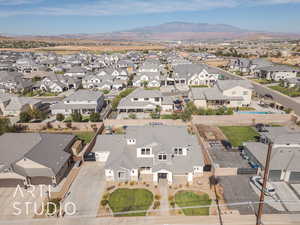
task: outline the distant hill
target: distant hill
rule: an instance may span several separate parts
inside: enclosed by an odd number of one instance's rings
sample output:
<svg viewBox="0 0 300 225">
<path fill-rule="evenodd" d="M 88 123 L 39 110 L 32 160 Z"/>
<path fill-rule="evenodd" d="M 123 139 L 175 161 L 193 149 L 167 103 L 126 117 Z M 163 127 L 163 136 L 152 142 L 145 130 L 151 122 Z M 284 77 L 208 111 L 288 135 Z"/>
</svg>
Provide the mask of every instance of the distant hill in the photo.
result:
<svg viewBox="0 0 300 225">
<path fill-rule="evenodd" d="M 300 38 L 300 34 L 294 34 L 280 33 L 257 31 L 252 31 L 225 24 L 192 23 L 182 22 L 171 22 L 153 26 L 149 26 L 116 32 L 99 33 L 91 34 L 68 34 L 53 36 L 44 36 L 44 38 L 48 38 L 53 40 L 58 39 L 96 40 L 117 41 L 167 41 L 190 40 L 221 40 L 244 39 L 258 40 L 267 39 L 290 38 Z M 16 38 L 34 39 L 35 37 L 42 40 L 43 36 L 27 36 L 19 36 Z"/>
<path fill-rule="evenodd" d="M 198 23 L 176 22 L 169 22 L 171 23 L 167 23 L 155 26 L 149 26 L 135 29 L 127 31 L 128 32 L 150 33 L 163 33 L 184 32 L 197 32 L 195 33 L 201 32 L 199 33 L 208 32 L 243 32 L 247 31 L 239 28 L 230 25 L 222 24 L 216 24 Z"/>
</svg>

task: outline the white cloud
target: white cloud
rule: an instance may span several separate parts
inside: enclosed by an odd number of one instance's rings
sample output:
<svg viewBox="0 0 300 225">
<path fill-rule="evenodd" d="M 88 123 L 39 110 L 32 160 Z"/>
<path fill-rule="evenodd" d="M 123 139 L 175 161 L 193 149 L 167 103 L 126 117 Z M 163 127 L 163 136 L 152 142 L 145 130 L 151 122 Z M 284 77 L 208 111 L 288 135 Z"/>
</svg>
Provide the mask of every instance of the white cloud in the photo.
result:
<svg viewBox="0 0 300 225">
<path fill-rule="evenodd" d="M 184 11 L 196 11 L 207 10 L 217 8 L 231 8 L 239 6 L 249 6 L 265 4 L 275 4 L 296 3 L 300 3 L 300 0 L 95 0 L 91 2 L 82 0 L 82 3 L 70 4 L 63 4 L 58 7 L 51 6 L 44 7 L 36 5 L 31 9 L 9 10 L 0 10 L 0 16 L 27 15 L 25 14 L 42 15 L 83 15 L 90 16 L 113 15 L 123 15 L 136 14 L 173 12 Z M 0 0 L 0 5 L 12 5 L 33 4 L 43 0 Z"/>
</svg>

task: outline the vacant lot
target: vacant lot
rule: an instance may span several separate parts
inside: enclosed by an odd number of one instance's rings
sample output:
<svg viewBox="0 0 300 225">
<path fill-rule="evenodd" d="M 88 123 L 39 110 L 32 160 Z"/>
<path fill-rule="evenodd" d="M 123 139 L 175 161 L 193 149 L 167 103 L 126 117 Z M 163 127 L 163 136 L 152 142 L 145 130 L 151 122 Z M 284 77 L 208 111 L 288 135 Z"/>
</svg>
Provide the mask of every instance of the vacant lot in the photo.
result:
<svg viewBox="0 0 300 225">
<path fill-rule="evenodd" d="M 186 208 L 182 209 L 184 215 L 189 216 L 205 216 L 209 215 L 209 207 L 204 207 L 202 206 L 207 206 L 211 204 L 211 200 L 207 194 L 202 194 L 200 195 L 195 193 L 191 191 L 180 191 L 175 194 L 175 203 L 180 207 L 195 207 L 195 208 Z M 196 208 L 198 206 L 200 207 Z"/>
<path fill-rule="evenodd" d="M 99 46 L 95 45 L 93 46 L 57 46 L 53 47 L 33 48 L 28 49 L 8 48 L 3 48 L 0 50 L 6 51 L 35 52 L 42 52 L 44 51 L 49 52 L 47 51 L 55 52 L 59 54 L 72 54 L 84 51 L 96 53 L 109 52 L 120 52 L 132 50 L 136 50 L 140 51 L 147 50 L 160 50 L 165 49 L 165 47 L 160 45 L 109 45 Z"/>
<path fill-rule="evenodd" d="M 299 89 L 291 88 L 287 88 L 279 86 L 271 86 L 270 88 L 277 91 L 281 92 L 283 94 L 287 95 L 291 97 L 296 97 L 300 96 L 300 91 Z"/>
<path fill-rule="evenodd" d="M 219 127 L 228 139 L 232 145 L 232 146 L 237 147 L 241 145 L 242 145 L 243 142 L 249 141 L 253 141 L 255 140 L 255 136 L 259 136 L 259 135 L 252 127 L 248 126 L 226 126 L 224 127 Z"/>
<path fill-rule="evenodd" d="M 134 189 L 120 188 L 111 193 L 109 197 L 109 205 L 115 216 L 145 216 L 147 212 L 147 211 L 152 204 L 153 200 L 153 194 L 149 190 L 143 189 Z M 130 211 L 142 211 L 144 212 L 128 213 Z"/>
</svg>

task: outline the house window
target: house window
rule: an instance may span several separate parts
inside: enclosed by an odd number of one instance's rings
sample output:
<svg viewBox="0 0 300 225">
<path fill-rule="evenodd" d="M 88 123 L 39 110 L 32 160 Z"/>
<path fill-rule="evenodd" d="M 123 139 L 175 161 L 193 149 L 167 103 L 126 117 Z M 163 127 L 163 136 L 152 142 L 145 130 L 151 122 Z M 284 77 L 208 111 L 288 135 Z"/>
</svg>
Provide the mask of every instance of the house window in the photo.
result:
<svg viewBox="0 0 300 225">
<path fill-rule="evenodd" d="M 155 99 L 155 102 L 159 102 L 160 100 L 159 96 L 158 98 L 157 96 Z"/>
<path fill-rule="evenodd" d="M 138 101 L 138 98 L 133 98 L 134 101 Z"/>
<path fill-rule="evenodd" d="M 149 101 L 149 98 L 144 98 L 144 101 Z"/>
<path fill-rule="evenodd" d="M 151 153 L 151 149 L 149 148 L 142 148 L 141 151 L 141 155 L 150 155 Z"/>
<path fill-rule="evenodd" d="M 161 153 L 159 154 L 158 155 L 158 160 L 164 161 L 167 160 L 167 155 L 165 153 Z"/>
<path fill-rule="evenodd" d="M 132 145 L 135 144 L 136 140 L 134 139 L 127 139 L 127 144 L 131 145 L 130 144 Z"/>
<path fill-rule="evenodd" d="M 181 148 L 174 148 L 174 154 L 177 155 L 183 155 L 183 149 Z"/>
</svg>

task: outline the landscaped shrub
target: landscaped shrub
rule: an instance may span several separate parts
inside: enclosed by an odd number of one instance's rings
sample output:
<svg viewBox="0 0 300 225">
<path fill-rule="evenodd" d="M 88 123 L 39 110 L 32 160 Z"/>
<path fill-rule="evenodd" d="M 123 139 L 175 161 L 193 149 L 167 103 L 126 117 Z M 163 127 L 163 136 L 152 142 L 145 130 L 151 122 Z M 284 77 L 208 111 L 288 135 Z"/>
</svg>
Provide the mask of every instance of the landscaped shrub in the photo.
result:
<svg viewBox="0 0 300 225">
<path fill-rule="evenodd" d="M 58 121 L 62 121 L 66 118 L 65 117 L 64 115 L 59 113 L 59 114 L 56 115 L 56 120 Z"/>
<path fill-rule="evenodd" d="M 154 196 L 156 200 L 160 200 L 161 198 L 162 197 L 158 194 L 157 194 Z"/>
<path fill-rule="evenodd" d="M 105 207 L 108 203 L 108 200 L 106 199 L 101 200 L 101 204 L 100 202 L 101 206 Z"/>
<path fill-rule="evenodd" d="M 100 122 L 100 113 L 92 113 L 90 116 L 89 120 L 92 122 Z"/>
<path fill-rule="evenodd" d="M 21 112 L 20 115 L 20 122 L 23 123 L 28 123 L 32 118 L 28 112 Z"/>
<path fill-rule="evenodd" d="M 160 201 L 156 200 L 153 205 L 153 209 L 158 209 L 160 206 Z"/>
<path fill-rule="evenodd" d="M 82 116 L 79 112 L 75 112 L 71 114 L 72 121 L 77 122 L 81 122 L 82 120 Z"/>
</svg>

